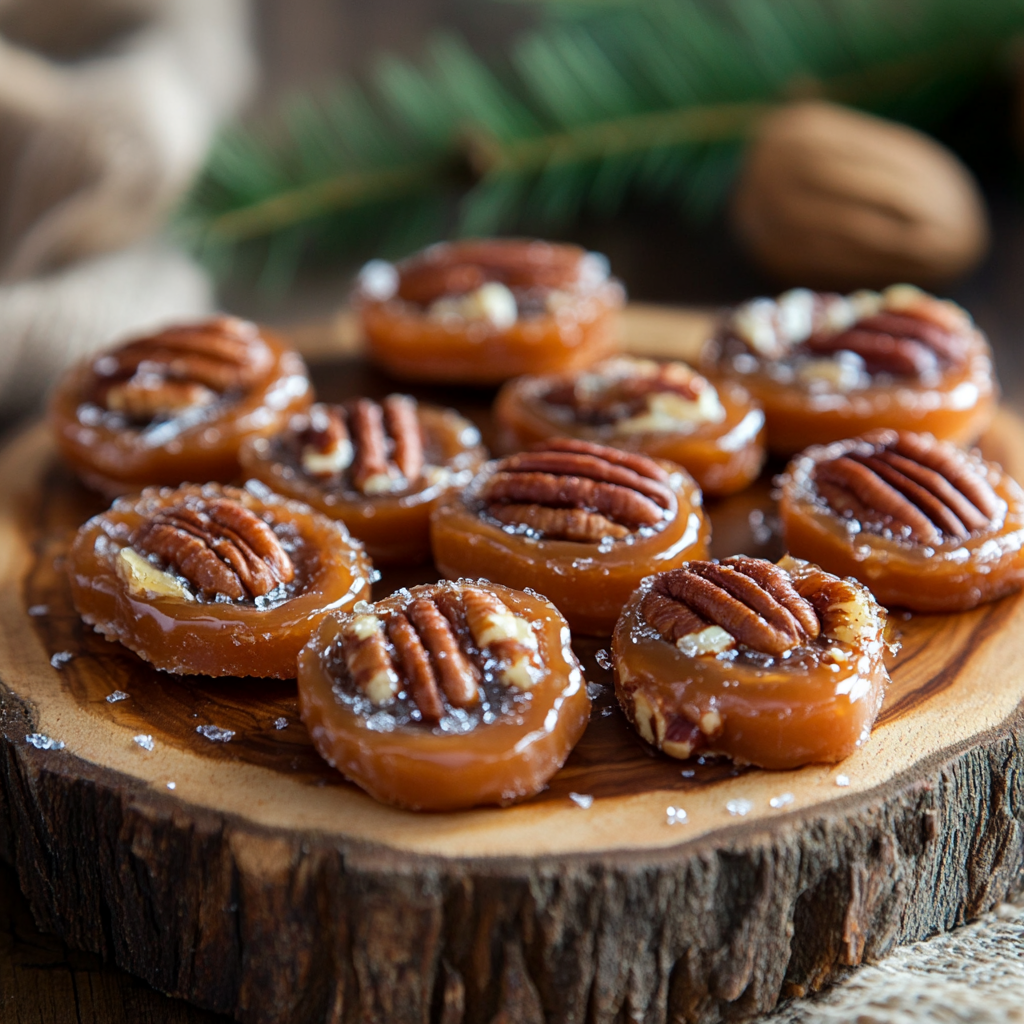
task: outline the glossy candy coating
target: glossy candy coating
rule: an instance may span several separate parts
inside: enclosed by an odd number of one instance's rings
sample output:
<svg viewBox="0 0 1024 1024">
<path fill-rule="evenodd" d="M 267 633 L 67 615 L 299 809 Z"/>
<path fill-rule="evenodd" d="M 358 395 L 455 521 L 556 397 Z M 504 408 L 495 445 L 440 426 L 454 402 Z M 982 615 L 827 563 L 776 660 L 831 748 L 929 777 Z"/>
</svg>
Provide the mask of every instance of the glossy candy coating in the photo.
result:
<svg viewBox="0 0 1024 1024">
<path fill-rule="evenodd" d="M 453 410 L 420 404 L 417 411 L 422 434 L 425 463 L 424 474 L 404 488 L 388 493 L 366 495 L 354 489 L 349 471 L 322 477 L 304 471 L 298 441 L 322 407 L 314 407 L 310 415 L 295 416 L 286 431 L 271 438 L 254 438 L 243 445 L 239 456 L 245 473 L 259 479 L 277 492 L 304 502 L 331 518 L 343 521 L 353 535 L 362 541 L 375 564 L 411 564 L 425 560 L 430 554 L 429 514 L 447 492 L 464 487 L 486 457 L 477 428 Z"/>
<path fill-rule="evenodd" d="M 360 544 L 351 540 L 343 524 L 330 520 L 304 505 L 275 495 L 258 483 L 243 490 L 212 484 L 144 490 L 140 496 L 118 499 L 108 511 L 89 520 L 78 532 L 67 560 L 73 601 L 82 618 L 110 640 L 117 640 L 161 670 L 183 674 L 295 678 L 297 655 L 321 620 L 332 611 L 341 611 L 368 597 L 372 567 Z M 172 568 L 170 583 L 180 592 L 160 593 L 133 584 L 126 576 L 122 549 L 133 549 L 133 541 L 145 523 L 167 510 L 182 507 L 201 509 L 223 499 L 239 503 L 269 525 L 280 538 L 294 566 L 294 580 L 263 598 L 224 599 L 204 595 Z M 132 558 L 145 570 L 147 565 L 158 568 L 159 559 Z"/>
<path fill-rule="evenodd" d="M 415 587 L 360 610 L 385 620 L 395 613 L 406 611 L 414 600 L 459 592 L 465 586 L 495 594 L 513 614 L 533 624 L 541 670 L 528 694 L 514 693 L 503 710 L 485 657 L 469 644 L 470 656 L 481 669 L 480 702 L 457 718 L 447 704 L 438 725 L 413 720 L 385 727 L 391 707 L 400 711 L 402 695 L 379 707 L 363 707 L 351 698 L 351 681 L 346 676 L 342 631 L 354 615 L 327 617 L 299 658 L 299 698 L 301 715 L 319 752 L 326 760 L 380 801 L 412 809 L 450 811 L 485 804 L 508 804 L 539 792 L 562 764 L 586 727 L 591 707 L 582 673 L 571 647 L 568 627 L 559 612 L 544 598 L 483 581 L 468 580 Z M 490 699 L 493 721 L 482 720 L 483 702 Z"/>
<path fill-rule="evenodd" d="M 855 577 L 865 583 L 883 605 L 934 613 L 964 611 L 1021 589 L 1024 584 L 1024 490 L 998 466 L 942 443 L 956 461 L 977 473 L 995 495 L 995 513 L 989 523 L 958 537 L 945 535 L 923 542 L 904 531 L 859 522 L 857 518 L 840 514 L 822 497 L 816 477 L 818 466 L 850 454 L 867 454 L 893 447 L 900 435 L 892 431 L 875 431 L 860 438 L 809 448 L 791 461 L 783 478 L 780 512 L 787 546 L 795 556 L 812 560 L 838 575 Z M 930 445 L 936 444 L 931 436 L 904 435 Z"/>
<path fill-rule="evenodd" d="M 553 404 L 545 399 L 548 394 L 592 376 L 599 379 L 605 367 L 620 374 L 634 367 L 647 369 L 653 363 L 621 357 L 572 375 L 524 376 L 505 384 L 496 398 L 494 411 L 501 433 L 501 447 L 507 451 L 517 451 L 554 436 L 570 436 L 631 451 L 636 451 L 681 465 L 693 476 L 706 496 L 723 496 L 743 489 L 758 476 L 764 461 L 764 414 L 741 386 L 726 381 L 717 387 L 716 417 L 712 421 L 626 431 L 620 422 L 592 423 L 575 415 L 570 406 Z M 667 365 L 686 369 L 681 363 Z"/>
<path fill-rule="evenodd" d="M 398 379 L 450 383 L 495 384 L 525 373 L 547 373 L 581 368 L 612 353 L 618 347 L 612 331 L 614 315 L 624 302 L 623 286 L 608 276 L 604 259 L 574 246 L 530 240 L 494 239 L 436 244 L 394 266 L 376 260 L 363 270 L 354 296 L 371 360 Z M 497 287 L 503 300 L 488 315 L 463 316 L 455 306 L 445 314 L 438 302 L 457 303 L 468 296 L 485 295 L 484 286 Z"/>
<path fill-rule="evenodd" d="M 719 654 L 691 655 L 663 637 L 644 618 L 642 606 L 658 577 L 645 579 L 626 606 L 611 638 L 616 690 L 626 715 L 646 740 L 673 756 L 721 754 L 739 763 L 774 769 L 794 768 L 807 763 L 841 761 L 867 740 L 881 704 L 888 678 L 883 659 L 884 613 L 861 587 L 878 620 L 865 637 L 853 643 L 839 641 L 822 636 L 797 647 L 783 657 L 772 657 L 742 648 Z M 795 579 L 821 570 L 787 556 L 781 563 Z"/>
<path fill-rule="evenodd" d="M 158 342 L 165 336 L 208 336 L 214 344 L 225 337 L 249 344 L 258 362 L 256 371 L 239 386 L 223 385 L 206 394 L 211 404 L 184 408 L 148 420 L 111 412 L 95 397 L 108 385 L 102 371 L 106 362 L 116 359 L 127 346 L 84 360 L 68 371 L 59 381 L 50 402 L 49 417 L 61 455 L 86 484 L 110 498 L 152 485 L 175 485 L 188 480 L 231 482 L 239 475 L 238 451 L 245 438 L 270 434 L 284 428 L 292 414 L 307 409 L 313 398 L 304 361 L 283 340 L 246 322 L 224 317 L 205 322 L 178 325 L 150 338 L 135 339 L 133 343 Z"/>
<path fill-rule="evenodd" d="M 635 530 L 622 539 L 605 538 L 597 542 L 553 539 L 496 520 L 487 513 L 480 496 L 493 476 L 502 470 L 503 460 L 488 462 L 466 490 L 443 501 L 431 515 L 431 542 L 436 566 L 447 578 L 482 577 L 516 588 L 533 588 L 548 597 L 565 617 L 575 632 L 606 637 L 611 631 L 623 606 L 644 576 L 679 565 L 688 559 L 705 557 L 710 539 L 710 521 L 703 512 L 701 492 L 691 477 L 679 467 L 668 462 L 657 464 L 667 477 L 666 485 L 674 496 L 674 510 L 656 527 Z"/>
</svg>

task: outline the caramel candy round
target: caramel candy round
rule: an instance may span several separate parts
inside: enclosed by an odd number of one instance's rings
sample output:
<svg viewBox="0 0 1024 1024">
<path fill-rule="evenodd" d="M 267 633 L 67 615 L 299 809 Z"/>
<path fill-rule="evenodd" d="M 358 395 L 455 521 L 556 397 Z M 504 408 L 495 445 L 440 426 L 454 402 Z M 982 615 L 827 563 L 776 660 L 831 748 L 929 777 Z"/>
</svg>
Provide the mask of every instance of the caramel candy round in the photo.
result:
<svg viewBox="0 0 1024 1024">
<path fill-rule="evenodd" d="M 420 404 L 407 395 L 392 394 L 379 403 L 363 397 L 343 405 L 314 405 L 308 415 L 294 416 L 287 430 L 271 438 L 254 438 L 243 445 L 240 456 L 244 470 L 278 492 L 305 502 L 329 517 L 342 520 L 354 536 L 363 541 L 374 563 L 414 563 L 429 558 L 429 513 L 447 492 L 465 487 L 486 457 L 477 428 L 453 410 Z"/>
<path fill-rule="evenodd" d="M 405 589 L 382 601 L 327 618 L 300 656 L 298 684 L 301 715 L 319 752 L 333 766 L 380 801 L 417 810 L 449 811 L 484 804 L 507 804 L 537 794 L 564 762 L 586 727 L 591 706 L 581 668 L 570 646 L 568 627 L 559 612 L 542 597 L 482 581 L 460 580 Z"/>
<path fill-rule="evenodd" d="M 493 239 L 437 244 L 395 265 L 376 259 L 361 272 L 353 299 L 359 312 L 370 358 L 397 379 L 493 385 L 524 373 L 546 373 L 578 369 L 612 353 L 617 347 L 612 328 L 614 316 L 625 300 L 622 285 L 609 276 L 605 258 L 573 246 L 533 240 Z"/>
<path fill-rule="evenodd" d="M 992 419 L 998 397 L 989 344 L 964 310 L 951 302 L 938 299 L 908 285 L 895 285 L 882 292 L 860 292 L 847 296 L 795 289 L 775 299 L 757 299 L 735 309 L 703 352 L 702 369 L 714 378 L 739 381 L 765 409 L 769 450 L 788 456 L 812 444 L 848 438 L 876 428 L 922 431 L 965 445 L 977 439 Z"/>
<path fill-rule="evenodd" d="M 696 480 L 706 496 L 721 496 L 741 490 L 758 476 L 764 461 L 764 414 L 742 387 L 726 381 L 717 387 L 683 363 L 619 357 L 571 375 L 525 376 L 505 384 L 495 401 L 495 412 L 505 450 L 516 451 L 553 436 L 569 436 L 644 454 L 683 466 Z"/>
<path fill-rule="evenodd" d="M 188 480 L 231 481 L 239 475 L 238 450 L 244 439 L 283 430 L 291 415 L 309 407 L 313 394 L 302 358 L 279 339 L 247 322 L 226 316 L 202 322 L 176 325 L 151 336 L 142 337 L 77 364 L 60 379 L 50 403 L 49 416 L 61 454 L 86 484 L 111 498 L 150 485 L 175 485 Z"/>
<path fill-rule="evenodd" d="M 815 565 L 787 556 L 778 563 L 736 555 L 721 562 L 698 561 L 646 578 L 625 607 L 612 638 L 616 693 L 626 716 L 645 740 L 672 757 L 721 754 L 739 763 L 779 769 L 842 760 L 868 739 L 889 679 L 883 660 L 885 612 L 863 585 L 833 576 Z"/>
<path fill-rule="evenodd" d="M 487 463 L 466 490 L 440 504 L 431 517 L 431 541 L 436 565 L 447 578 L 483 577 L 517 588 L 533 588 L 550 598 L 577 633 L 609 635 L 626 600 L 644 576 L 706 555 L 711 523 L 703 514 L 701 492 L 687 472 L 676 465 L 575 439 L 554 438 L 528 452 Z"/>
<path fill-rule="evenodd" d="M 91 519 L 78 532 L 67 561 L 74 605 L 83 619 L 110 640 L 117 640 L 159 669 L 182 674 L 295 678 L 297 655 L 319 623 L 330 612 L 347 610 L 369 596 L 372 567 L 360 544 L 350 538 L 345 527 L 298 502 L 286 500 L 253 481 L 245 490 L 213 484 L 144 490 L 139 497 L 117 499 L 108 511 Z"/>
<path fill-rule="evenodd" d="M 1020 590 L 1024 582 L 1024 490 L 998 466 L 928 435 L 883 430 L 834 444 L 809 448 L 790 463 L 784 476 L 780 511 L 788 547 L 794 555 L 814 560 L 835 574 L 855 577 L 870 587 L 882 604 L 926 612 L 960 612 Z"/>
</svg>

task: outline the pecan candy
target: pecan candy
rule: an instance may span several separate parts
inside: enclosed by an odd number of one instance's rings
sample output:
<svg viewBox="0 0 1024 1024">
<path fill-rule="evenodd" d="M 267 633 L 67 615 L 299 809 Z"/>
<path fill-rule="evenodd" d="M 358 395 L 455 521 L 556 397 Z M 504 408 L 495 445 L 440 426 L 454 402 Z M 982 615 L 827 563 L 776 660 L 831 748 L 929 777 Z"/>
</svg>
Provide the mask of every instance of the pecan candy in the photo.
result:
<svg viewBox="0 0 1024 1024">
<path fill-rule="evenodd" d="M 695 482 L 678 465 L 572 438 L 553 438 L 526 452 L 487 464 L 465 491 L 440 505 L 431 516 L 431 540 L 436 564 L 448 578 L 484 576 L 517 587 L 532 587 L 550 596 L 575 630 L 601 635 L 609 632 L 624 602 L 643 576 L 658 567 L 674 565 L 706 550 L 708 528 Z"/>
<path fill-rule="evenodd" d="M 256 483 L 244 490 L 214 485 L 145 490 L 140 497 L 118 500 L 107 512 L 93 518 L 78 532 L 68 560 L 74 605 L 86 622 L 112 640 L 117 640 L 160 669 L 186 674 L 295 677 L 297 653 L 327 610 L 350 607 L 368 595 L 371 566 L 358 542 L 353 542 L 342 524 L 331 521 L 299 503 L 281 498 Z"/>
<path fill-rule="evenodd" d="M 404 379 L 491 385 L 524 373 L 576 369 L 611 353 L 616 346 L 611 332 L 612 318 L 625 299 L 621 284 L 609 277 L 606 259 L 573 246 L 518 239 L 484 239 L 437 244 L 395 265 L 375 259 L 361 271 L 355 296 L 371 358 L 393 376 Z"/>
<path fill-rule="evenodd" d="M 742 555 L 719 561 L 696 561 L 646 579 L 625 608 L 615 630 L 612 645 L 616 691 L 625 714 L 645 740 L 673 757 L 720 754 L 739 763 L 789 769 L 806 763 L 839 761 L 867 740 L 889 678 L 883 661 L 886 614 L 863 585 L 831 575 L 812 564 L 788 557 L 776 564 Z"/>
<path fill-rule="evenodd" d="M 416 809 L 448 810 L 485 803 L 508 803 L 539 791 L 562 764 L 586 725 L 590 706 L 579 664 L 564 640 L 567 624 L 547 600 L 479 580 L 419 586 L 325 621 L 299 659 L 300 712 L 321 755 L 379 800 Z"/>
<path fill-rule="evenodd" d="M 802 447 L 809 437 L 826 443 L 882 426 L 929 431 L 940 437 L 960 442 L 973 441 L 990 421 L 997 394 L 988 343 L 963 309 L 948 301 L 940 300 L 909 285 L 896 285 L 879 292 L 859 292 L 846 296 L 795 289 L 774 300 L 756 299 L 736 309 L 706 348 L 702 364 L 708 372 L 742 381 L 766 410 L 769 447 L 787 455 Z"/>
<path fill-rule="evenodd" d="M 73 368 L 59 382 L 51 403 L 50 416 L 62 454 L 87 484 L 112 497 L 151 484 L 176 484 L 184 479 L 228 480 L 238 476 L 238 448 L 244 439 L 281 429 L 292 414 L 308 407 L 312 395 L 307 375 L 299 355 L 252 323 L 230 317 L 218 317 L 203 322 L 170 326 L 161 332 L 132 340 Z"/>
<path fill-rule="evenodd" d="M 579 440 L 603 443 L 681 465 L 696 478 L 705 495 L 724 495 L 744 488 L 759 474 L 764 459 L 763 414 L 743 388 L 729 382 L 716 386 L 683 363 L 618 357 L 572 375 L 523 377 L 504 385 L 495 403 L 495 416 L 501 431 L 501 445 L 508 450 L 518 450 L 552 437 L 569 435 Z"/>
<path fill-rule="evenodd" d="M 287 430 L 272 438 L 257 438 L 244 445 L 239 455 L 246 473 L 261 480 L 276 491 L 304 501 L 329 516 L 344 521 L 354 535 L 363 540 L 375 562 L 410 563 L 424 560 L 429 553 L 428 522 L 431 509 L 445 493 L 466 485 L 485 457 L 477 429 L 453 410 L 421 404 L 408 395 L 391 394 L 379 402 L 363 397 L 339 405 L 315 404 L 306 416 L 294 417 Z"/>
<path fill-rule="evenodd" d="M 883 430 L 833 445 L 808 449 L 792 461 L 784 477 L 781 510 L 787 543 L 794 554 L 812 559 L 835 573 L 853 576 L 868 584 L 883 603 L 923 611 L 960 611 L 1019 589 L 1024 581 L 1022 498 L 1020 487 L 998 467 L 929 435 Z"/>
</svg>

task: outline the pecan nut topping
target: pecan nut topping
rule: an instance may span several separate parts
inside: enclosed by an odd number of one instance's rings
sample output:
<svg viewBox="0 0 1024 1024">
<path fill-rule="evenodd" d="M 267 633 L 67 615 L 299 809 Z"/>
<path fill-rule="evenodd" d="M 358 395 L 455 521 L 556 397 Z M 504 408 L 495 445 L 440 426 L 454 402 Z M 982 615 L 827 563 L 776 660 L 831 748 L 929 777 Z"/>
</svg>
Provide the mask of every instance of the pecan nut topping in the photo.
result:
<svg viewBox="0 0 1024 1024">
<path fill-rule="evenodd" d="M 785 570 L 766 561 L 735 555 L 723 562 L 693 561 L 678 569 L 661 574 L 644 599 L 641 610 L 646 622 L 663 637 L 688 653 L 698 654 L 719 653 L 738 644 L 768 655 L 779 656 L 818 637 L 822 626 L 812 604 L 798 593 Z"/>
<path fill-rule="evenodd" d="M 348 481 L 355 490 L 366 495 L 386 494 L 404 490 L 421 478 L 425 468 L 424 442 L 415 399 L 407 395 L 389 395 L 381 404 L 366 398 L 359 398 L 349 406 L 318 406 L 314 408 L 308 425 L 298 438 L 302 468 L 310 476 L 327 477 L 348 472 Z"/>
<path fill-rule="evenodd" d="M 594 542 L 606 536 L 623 537 L 641 527 L 655 527 L 676 513 L 676 502 L 663 468 L 646 457 L 582 441 L 567 439 L 553 439 L 543 442 L 537 450 L 501 460 L 479 492 L 489 515 L 503 523 L 527 526 L 550 538 Z"/>
<path fill-rule="evenodd" d="M 230 317 L 220 317 L 198 324 L 172 327 L 153 335 L 137 339 L 112 352 L 100 356 L 92 365 L 97 381 L 94 400 L 108 410 L 121 413 L 134 420 L 146 422 L 156 417 L 177 414 L 188 408 L 212 405 L 224 393 L 247 390 L 266 373 L 273 361 L 272 353 L 253 324 Z"/>
<path fill-rule="evenodd" d="M 885 431 L 869 436 L 863 448 L 817 464 L 813 475 L 819 495 L 834 512 L 874 531 L 889 531 L 897 537 L 908 537 L 919 544 L 937 544 L 948 540 L 961 541 L 988 528 L 1000 514 L 1003 505 L 984 476 L 981 468 L 951 444 L 940 442 L 929 436 Z"/>
<path fill-rule="evenodd" d="M 540 670 L 537 641 L 530 624 L 514 615 L 496 595 L 476 587 L 464 587 L 413 600 L 404 608 L 383 616 L 367 612 L 353 617 L 342 626 L 343 657 L 353 684 L 374 704 L 383 705 L 404 692 L 424 722 L 436 724 L 452 711 L 471 707 L 479 701 L 484 666 L 494 669 L 497 678 L 506 686 L 529 691 Z"/>
<path fill-rule="evenodd" d="M 237 600 L 263 596 L 295 577 L 294 565 L 275 533 L 265 521 L 236 501 L 221 498 L 204 503 L 201 507 L 181 505 L 162 510 L 138 527 L 131 538 L 131 547 L 146 554 L 157 556 L 208 597 L 222 596 Z"/>
</svg>

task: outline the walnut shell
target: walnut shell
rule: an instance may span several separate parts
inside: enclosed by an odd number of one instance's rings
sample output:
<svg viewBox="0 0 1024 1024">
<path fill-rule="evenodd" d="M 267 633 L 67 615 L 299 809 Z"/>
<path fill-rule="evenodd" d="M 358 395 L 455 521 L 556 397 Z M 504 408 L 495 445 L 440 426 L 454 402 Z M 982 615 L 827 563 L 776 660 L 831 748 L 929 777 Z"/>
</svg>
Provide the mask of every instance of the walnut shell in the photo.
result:
<svg viewBox="0 0 1024 1024">
<path fill-rule="evenodd" d="M 826 102 L 797 102 L 765 117 L 750 148 L 733 198 L 732 219 L 739 238 L 759 266 L 789 283 L 846 289 L 905 281 L 925 285 L 946 282 L 972 269 L 985 254 L 989 238 L 987 219 L 979 189 L 969 171 L 951 152 L 919 131 Z"/>
</svg>

